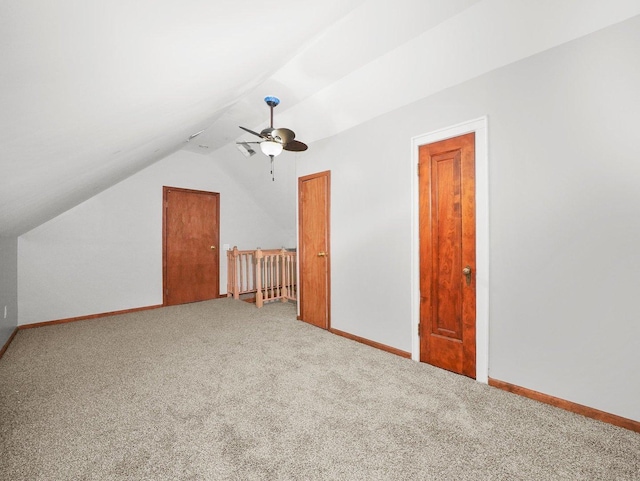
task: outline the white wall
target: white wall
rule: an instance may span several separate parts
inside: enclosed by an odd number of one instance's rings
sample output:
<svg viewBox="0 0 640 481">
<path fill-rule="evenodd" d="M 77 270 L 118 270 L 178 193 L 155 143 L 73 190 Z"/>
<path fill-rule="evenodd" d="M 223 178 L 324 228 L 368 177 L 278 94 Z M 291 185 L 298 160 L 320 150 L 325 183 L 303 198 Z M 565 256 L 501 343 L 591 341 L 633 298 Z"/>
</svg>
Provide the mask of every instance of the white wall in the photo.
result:
<svg viewBox="0 0 640 481">
<path fill-rule="evenodd" d="M 638 379 L 640 325 L 634 296 L 640 283 L 640 188 L 640 147 L 635 139 L 640 100 L 640 58 L 640 16 L 612 27 L 484 75 L 390 113 L 331 138 L 316 143 L 296 161 L 297 176 L 328 169 L 332 170 L 332 327 L 404 350 L 411 351 L 411 180 L 415 167 L 411 162 L 411 137 L 486 115 L 489 119 L 490 259 L 490 377 L 640 421 L 640 383 Z M 227 149 L 206 157 L 184 152 L 177 153 L 21 237 L 18 244 L 19 324 L 161 303 L 161 185 L 217 191 L 221 193 L 221 242 L 245 247 L 290 245 L 295 222 L 287 215 L 266 220 L 255 211 L 270 212 L 270 198 L 287 199 L 294 179 L 266 180 L 261 192 L 247 192 Z M 280 170 L 291 174 L 279 157 Z"/>
<path fill-rule="evenodd" d="M 0 237 L 0 348 L 2 348 L 17 326 L 18 312 L 17 287 L 17 238 Z"/>
<path fill-rule="evenodd" d="M 207 156 L 179 151 L 20 237 L 18 246 L 19 270 L 18 282 L 19 304 L 19 324 L 25 324 L 147 306 L 162 304 L 162 185 L 216 192 L 220 192 L 220 244 L 238 245 L 239 249 L 288 247 L 295 238 L 295 211 L 286 219 L 272 217 L 269 208 L 269 196 L 280 203 L 281 191 L 290 192 L 291 202 L 295 201 L 292 185 L 295 181 L 293 169 L 282 165 L 276 182 L 272 182 L 265 162 L 263 176 L 266 186 L 259 203 L 241 184 L 242 179 L 233 179 L 227 173 L 223 163 L 246 161 L 232 146 Z M 226 252 L 220 252 L 220 293 L 226 293 Z"/>
<path fill-rule="evenodd" d="M 410 181 L 412 173 L 410 138 L 487 114 L 489 121 L 490 258 L 490 377 L 640 421 L 640 383 L 638 379 L 640 326 L 635 299 L 640 280 L 640 144 L 636 141 L 640 100 L 640 16 L 487 74 L 383 116 L 334 137 L 312 144 L 305 159 L 298 162 L 298 176 L 327 169 L 332 171 L 331 263 L 332 275 L 332 327 L 404 350 L 411 351 L 410 298 L 411 264 Z"/>
</svg>

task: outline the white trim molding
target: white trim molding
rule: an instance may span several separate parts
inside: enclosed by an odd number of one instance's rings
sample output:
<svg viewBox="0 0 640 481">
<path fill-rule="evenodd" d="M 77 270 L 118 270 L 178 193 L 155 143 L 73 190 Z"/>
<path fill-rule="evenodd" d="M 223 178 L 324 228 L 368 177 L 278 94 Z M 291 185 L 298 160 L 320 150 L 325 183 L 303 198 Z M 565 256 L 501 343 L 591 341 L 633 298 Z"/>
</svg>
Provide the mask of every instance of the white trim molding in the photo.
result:
<svg viewBox="0 0 640 481">
<path fill-rule="evenodd" d="M 488 385 L 489 373 L 489 203 L 488 128 L 488 118 L 485 116 L 414 137 L 411 141 L 411 209 L 412 240 L 411 251 L 411 298 L 412 360 L 420 361 L 420 340 L 418 334 L 418 327 L 420 314 L 419 269 L 419 185 L 417 173 L 417 167 L 419 160 L 419 146 L 474 132 L 476 136 L 475 154 L 476 210 L 476 380 Z"/>
</svg>

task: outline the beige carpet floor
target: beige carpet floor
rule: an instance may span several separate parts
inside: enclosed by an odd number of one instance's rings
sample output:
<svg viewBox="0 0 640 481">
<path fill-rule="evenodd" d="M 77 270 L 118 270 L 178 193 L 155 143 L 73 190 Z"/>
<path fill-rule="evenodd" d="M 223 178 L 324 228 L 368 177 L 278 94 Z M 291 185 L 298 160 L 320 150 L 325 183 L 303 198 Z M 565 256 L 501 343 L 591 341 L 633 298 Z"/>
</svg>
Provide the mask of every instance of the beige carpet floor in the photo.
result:
<svg viewBox="0 0 640 481">
<path fill-rule="evenodd" d="M 472 380 L 353 342 L 295 320 L 293 304 L 270 304 L 259 310 L 244 302 L 224 299 L 105 318 L 20 331 L 0 362 L 0 480 L 550 480 L 640 480 L 640 434 L 595 421 L 483 385 Z"/>
</svg>

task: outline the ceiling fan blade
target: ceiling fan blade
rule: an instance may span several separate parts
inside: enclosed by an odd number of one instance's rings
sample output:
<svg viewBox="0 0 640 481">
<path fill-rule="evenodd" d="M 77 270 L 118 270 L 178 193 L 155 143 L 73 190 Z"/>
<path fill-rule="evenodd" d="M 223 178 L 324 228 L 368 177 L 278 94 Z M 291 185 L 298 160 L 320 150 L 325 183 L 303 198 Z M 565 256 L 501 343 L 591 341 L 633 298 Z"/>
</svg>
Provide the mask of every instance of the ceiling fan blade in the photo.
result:
<svg viewBox="0 0 640 481">
<path fill-rule="evenodd" d="M 309 147 L 304 143 L 296 140 L 292 140 L 292 141 L 288 143 L 284 146 L 284 150 L 296 152 L 306 151 Z"/>
<path fill-rule="evenodd" d="M 284 128 L 274 129 L 271 133 L 272 137 L 277 140 L 278 136 L 281 142 L 285 145 L 294 140 L 296 134 L 292 130 Z"/>
<path fill-rule="evenodd" d="M 240 126 L 238 127 L 245 131 L 261 138 L 265 138 L 264 136 L 256 132 L 244 127 Z"/>
</svg>

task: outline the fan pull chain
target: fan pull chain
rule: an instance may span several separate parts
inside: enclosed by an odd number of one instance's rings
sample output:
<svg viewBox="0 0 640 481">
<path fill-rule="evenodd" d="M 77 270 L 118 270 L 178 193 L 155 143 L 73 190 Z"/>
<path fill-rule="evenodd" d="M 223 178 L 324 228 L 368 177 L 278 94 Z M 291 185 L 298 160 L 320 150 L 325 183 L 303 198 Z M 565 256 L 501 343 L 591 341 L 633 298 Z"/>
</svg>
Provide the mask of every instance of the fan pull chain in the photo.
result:
<svg viewBox="0 0 640 481">
<path fill-rule="evenodd" d="M 272 155 L 270 155 L 271 169 L 272 181 L 275 181 L 274 170 L 274 156 Z"/>
</svg>

